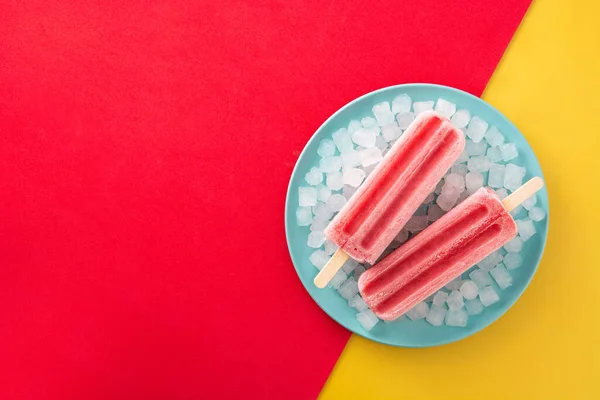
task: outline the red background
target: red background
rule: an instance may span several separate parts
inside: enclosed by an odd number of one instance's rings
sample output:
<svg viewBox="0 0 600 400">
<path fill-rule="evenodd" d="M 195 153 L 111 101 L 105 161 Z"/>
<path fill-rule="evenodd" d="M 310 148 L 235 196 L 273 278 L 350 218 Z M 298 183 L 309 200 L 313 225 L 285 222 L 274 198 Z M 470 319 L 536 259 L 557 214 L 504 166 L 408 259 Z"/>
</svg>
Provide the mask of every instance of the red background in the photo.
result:
<svg viewBox="0 0 600 400">
<path fill-rule="evenodd" d="M 480 95 L 530 1 L 459 0 L 400 4 L 344 1 L 306 3 L 301 1 L 224 2 L 124 1 L 99 2 L 3 1 L 0 7 L 0 268 L 0 399 L 214 398 L 316 398 L 350 334 L 330 320 L 306 294 L 291 265 L 284 238 L 283 211 L 287 182 L 298 154 L 317 127 L 338 108 L 359 95 L 389 85 L 408 82 L 441 82 Z"/>
</svg>

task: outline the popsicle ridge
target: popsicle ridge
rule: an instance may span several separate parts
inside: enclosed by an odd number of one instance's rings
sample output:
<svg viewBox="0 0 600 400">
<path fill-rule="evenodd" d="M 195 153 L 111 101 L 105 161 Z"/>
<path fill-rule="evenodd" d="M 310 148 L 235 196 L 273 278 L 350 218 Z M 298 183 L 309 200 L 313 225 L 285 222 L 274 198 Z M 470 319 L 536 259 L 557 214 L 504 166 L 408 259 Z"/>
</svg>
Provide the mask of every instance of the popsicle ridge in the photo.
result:
<svg viewBox="0 0 600 400">
<path fill-rule="evenodd" d="M 433 190 L 439 180 L 464 149 L 465 142 L 464 135 L 452 125 L 448 119 L 434 112 L 425 112 L 417 118 L 386 156 L 386 162 L 381 163 L 372 173 L 356 194 L 350 200 L 343 211 L 335 218 L 325 231 L 326 236 L 359 262 L 374 263 L 420 205 L 424 197 Z"/>
</svg>

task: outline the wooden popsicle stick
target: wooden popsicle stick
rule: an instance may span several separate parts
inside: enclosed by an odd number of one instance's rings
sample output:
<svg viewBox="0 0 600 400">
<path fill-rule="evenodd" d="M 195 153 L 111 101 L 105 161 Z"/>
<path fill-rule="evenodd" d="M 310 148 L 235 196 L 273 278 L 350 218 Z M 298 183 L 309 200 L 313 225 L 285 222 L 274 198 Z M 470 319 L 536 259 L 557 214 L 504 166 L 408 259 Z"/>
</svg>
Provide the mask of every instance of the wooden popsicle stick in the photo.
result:
<svg viewBox="0 0 600 400">
<path fill-rule="evenodd" d="M 347 253 L 340 248 L 336 251 L 332 257 L 314 279 L 314 284 L 319 288 L 324 288 L 347 260 L 348 260 L 349 256 Z"/>
<path fill-rule="evenodd" d="M 544 181 L 539 177 L 534 177 L 524 184 L 511 194 L 505 198 L 502 202 L 503 205 L 508 212 L 512 211 L 514 209 L 524 201 L 538 191 L 544 186 Z"/>
</svg>

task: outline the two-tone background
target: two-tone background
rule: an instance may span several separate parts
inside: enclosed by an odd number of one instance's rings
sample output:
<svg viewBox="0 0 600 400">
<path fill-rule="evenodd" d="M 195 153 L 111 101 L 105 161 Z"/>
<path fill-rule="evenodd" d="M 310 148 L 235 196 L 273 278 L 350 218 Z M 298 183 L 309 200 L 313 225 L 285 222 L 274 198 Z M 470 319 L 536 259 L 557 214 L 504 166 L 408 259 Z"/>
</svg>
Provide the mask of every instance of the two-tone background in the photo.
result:
<svg viewBox="0 0 600 400">
<path fill-rule="evenodd" d="M 600 8 L 595 1 L 462 0 L 421 2 L 185 1 L 5 1 L 0 5 L 0 399 L 229 399 L 524 398 L 591 399 L 600 397 L 600 248 L 598 241 L 600 190 Z M 545 255 L 529 289 L 510 311 L 492 326 L 465 340 L 438 348 L 406 349 L 387 347 L 353 336 L 326 316 L 305 292 L 288 257 L 283 226 L 283 208 L 288 180 L 297 156 L 314 131 L 333 112 L 356 97 L 384 86 L 412 82 L 429 82 L 453 86 L 481 96 L 511 119 L 531 144 L 544 170 L 550 197 L 550 229 Z"/>
</svg>

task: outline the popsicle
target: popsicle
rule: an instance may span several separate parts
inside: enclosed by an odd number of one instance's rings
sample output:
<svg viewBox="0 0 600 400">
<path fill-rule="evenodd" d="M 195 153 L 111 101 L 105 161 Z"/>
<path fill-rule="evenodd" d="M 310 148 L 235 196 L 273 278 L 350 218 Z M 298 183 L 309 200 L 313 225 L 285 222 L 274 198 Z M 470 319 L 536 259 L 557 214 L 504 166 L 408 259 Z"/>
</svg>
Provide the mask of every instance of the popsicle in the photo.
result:
<svg viewBox="0 0 600 400">
<path fill-rule="evenodd" d="M 502 201 L 490 188 L 481 188 L 438 220 L 361 275 L 359 282 L 359 290 L 364 300 L 375 314 L 383 320 L 394 320 L 481 260 L 504 245 L 517 234 L 517 227 L 509 212 L 529 197 L 543 186 L 543 179 L 535 177 Z"/>
<path fill-rule="evenodd" d="M 317 287 L 325 287 L 349 256 L 360 262 L 374 263 L 430 193 L 434 190 L 436 185 L 464 149 L 465 141 L 463 133 L 454 127 L 450 120 L 438 113 L 431 111 L 420 114 L 411 124 L 381 162 L 345 206 L 324 231 L 326 237 L 339 247 L 338 251 L 316 277 L 314 282 Z"/>
</svg>

